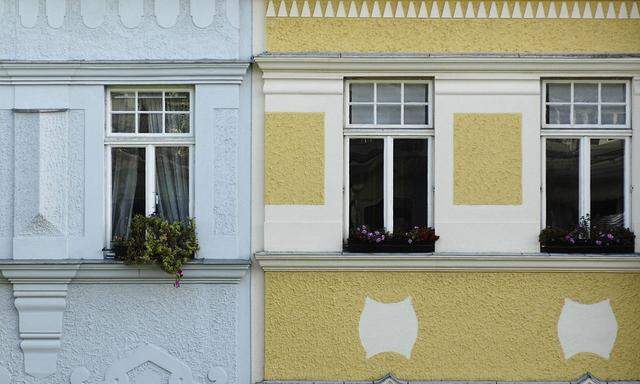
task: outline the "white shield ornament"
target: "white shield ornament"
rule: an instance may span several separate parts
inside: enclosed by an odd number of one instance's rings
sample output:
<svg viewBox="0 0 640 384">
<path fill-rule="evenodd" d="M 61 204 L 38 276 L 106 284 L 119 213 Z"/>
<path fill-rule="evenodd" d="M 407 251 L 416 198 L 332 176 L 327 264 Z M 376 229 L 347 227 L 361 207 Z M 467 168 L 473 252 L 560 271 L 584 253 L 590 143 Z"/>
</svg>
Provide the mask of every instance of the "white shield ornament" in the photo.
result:
<svg viewBox="0 0 640 384">
<path fill-rule="evenodd" d="M 614 314 L 608 299 L 594 304 L 582 304 L 566 298 L 558 323 L 558 337 L 563 350 L 565 359 L 569 359 L 576 354 L 583 352 L 588 352 L 596 354 L 608 360 L 617 336 L 618 325 Z"/>
<path fill-rule="evenodd" d="M 411 301 L 410 296 L 402 301 L 393 303 L 382 303 L 366 297 L 365 300 L 365 305 L 360 318 L 359 327 L 359 334 L 361 342 L 365 350 L 367 359 L 377 354 L 385 352 L 396 352 L 410 360 L 412 350 L 417 338 L 418 330 L 418 320 Z"/>
</svg>

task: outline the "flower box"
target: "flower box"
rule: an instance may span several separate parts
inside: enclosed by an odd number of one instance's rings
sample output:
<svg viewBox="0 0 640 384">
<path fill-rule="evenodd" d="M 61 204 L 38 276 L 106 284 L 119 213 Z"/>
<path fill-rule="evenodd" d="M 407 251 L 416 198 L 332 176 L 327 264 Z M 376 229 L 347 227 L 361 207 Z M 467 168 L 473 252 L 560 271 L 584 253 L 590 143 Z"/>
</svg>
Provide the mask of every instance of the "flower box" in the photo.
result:
<svg viewBox="0 0 640 384">
<path fill-rule="evenodd" d="M 345 249 L 346 251 L 354 253 L 434 253 L 435 243 L 419 243 L 410 245 L 405 242 L 396 242 L 390 241 L 380 244 L 353 242 L 348 242 Z"/>
<path fill-rule="evenodd" d="M 541 244 L 541 252 L 548 253 L 584 254 L 621 254 L 634 253 L 634 246 L 631 244 L 620 244 L 604 246 L 592 245 L 593 244 L 577 245 L 555 244 Z"/>
<path fill-rule="evenodd" d="M 544 229 L 540 232 L 539 239 L 541 247 L 541 252 L 550 253 L 581 254 L 623 254 L 634 253 L 635 235 L 631 230 L 620 225 L 612 225 L 599 223 L 592 224 L 589 216 L 581 217 L 577 226 L 572 229 L 565 229 L 549 227 Z"/>
<path fill-rule="evenodd" d="M 435 234 L 435 229 L 424 226 L 420 227 L 416 226 L 405 233 L 395 234 L 390 233 L 383 229 L 377 230 L 373 230 L 365 225 L 361 225 L 352 231 L 348 240 L 345 246 L 345 251 L 355 253 L 430 253 L 434 252 L 435 242 L 439 238 Z"/>
</svg>

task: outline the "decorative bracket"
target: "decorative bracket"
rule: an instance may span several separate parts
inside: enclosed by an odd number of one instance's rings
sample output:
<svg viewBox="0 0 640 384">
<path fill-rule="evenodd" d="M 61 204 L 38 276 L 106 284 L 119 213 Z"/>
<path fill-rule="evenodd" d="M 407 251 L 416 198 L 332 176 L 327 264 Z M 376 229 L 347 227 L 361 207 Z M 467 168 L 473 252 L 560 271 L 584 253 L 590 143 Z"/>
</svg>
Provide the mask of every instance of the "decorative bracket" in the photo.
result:
<svg viewBox="0 0 640 384">
<path fill-rule="evenodd" d="M 58 353 L 60 349 L 63 319 L 63 314 L 66 307 L 66 299 L 68 283 L 75 277 L 80 264 L 39 265 L 19 264 L 3 266 L 2 274 L 13 284 L 14 302 L 19 318 L 19 333 L 21 341 L 20 345 L 24 355 L 24 368 L 26 373 L 34 377 L 43 378 L 55 373 Z"/>
</svg>

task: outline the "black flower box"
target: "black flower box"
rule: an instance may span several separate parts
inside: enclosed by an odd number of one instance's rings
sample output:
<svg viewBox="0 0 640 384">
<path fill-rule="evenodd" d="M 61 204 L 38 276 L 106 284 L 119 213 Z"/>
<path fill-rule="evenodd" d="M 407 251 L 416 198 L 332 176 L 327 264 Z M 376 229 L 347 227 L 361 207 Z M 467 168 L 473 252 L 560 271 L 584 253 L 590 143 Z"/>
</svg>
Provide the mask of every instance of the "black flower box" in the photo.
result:
<svg viewBox="0 0 640 384">
<path fill-rule="evenodd" d="M 625 254 L 634 253 L 634 244 L 622 244 L 606 245 L 584 244 L 572 245 L 562 244 L 541 244 L 541 252 L 546 253 L 582 254 Z"/>
<path fill-rule="evenodd" d="M 114 244 L 111 249 L 113 253 L 114 257 L 115 260 L 119 260 L 121 261 L 125 259 L 126 258 L 129 247 L 128 245 L 122 244 Z"/>
<path fill-rule="evenodd" d="M 353 253 L 434 253 L 435 243 L 419 243 L 409 244 L 404 241 L 386 241 L 382 243 L 360 242 L 354 242 L 350 241 L 346 244 L 345 251 Z"/>
</svg>

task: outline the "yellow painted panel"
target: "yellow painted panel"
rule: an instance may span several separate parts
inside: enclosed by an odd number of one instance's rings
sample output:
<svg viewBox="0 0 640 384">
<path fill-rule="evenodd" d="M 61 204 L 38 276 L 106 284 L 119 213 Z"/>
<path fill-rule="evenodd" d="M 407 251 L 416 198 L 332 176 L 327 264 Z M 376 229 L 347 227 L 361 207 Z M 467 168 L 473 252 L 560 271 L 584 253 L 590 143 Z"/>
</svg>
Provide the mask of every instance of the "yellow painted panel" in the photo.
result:
<svg viewBox="0 0 640 384">
<path fill-rule="evenodd" d="M 324 205 L 324 113 L 281 113 L 265 113 L 265 205 Z"/>
<path fill-rule="evenodd" d="M 265 280 L 265 379 L 320 380 L 372 380 L 390 372 L 405 380 L 439 380 L 566 381 L 573 380 L 588 371 L 604 380 L 639 380 L 640 371 L 640 274 L 581 273 L 397 272 L 266 272 Z M 396 353 L 382 353 L 367 359 L 359 338 L 358 327 L 366 296 L 381 302 L 396 302 L 410 296 L 418 319 L 418 335 L 410 359 Z M 618 324 L 617 338 L 609 360 L 590 353 L 580 353 L 566 360 L 557 336 L 557 324 L 566 297 L 586 305 L 609 299 Z"/>
<path fill-rule="evenodd" d="M 522 186 L 521 175 L 522 171 L 521 138 L 521 113 L 455 113 L 454 118 L 454 205 L 520 205 L 522 201 Z"/>
</svg>

